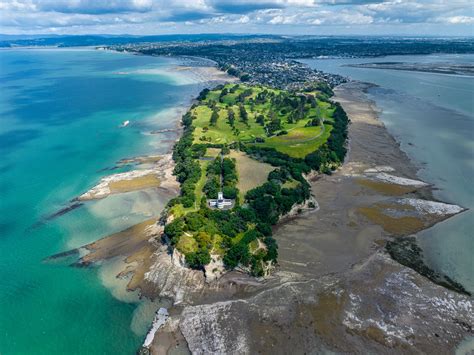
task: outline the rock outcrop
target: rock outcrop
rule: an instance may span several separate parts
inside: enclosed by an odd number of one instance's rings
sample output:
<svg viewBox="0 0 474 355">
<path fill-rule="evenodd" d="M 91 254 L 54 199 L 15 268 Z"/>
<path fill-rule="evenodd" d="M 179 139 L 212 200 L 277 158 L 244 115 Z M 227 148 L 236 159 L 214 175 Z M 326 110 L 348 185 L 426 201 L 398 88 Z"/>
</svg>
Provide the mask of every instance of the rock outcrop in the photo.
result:
<svg viewBox="0 0 474 355">
<path fill-rule="evenodd" d="M 205 278 L 202 271 L 194 270 L 183 266 L 182 262 L 176 252 L 170 253 L 167 247 L 163 245 L 153 254 L 153 262 L 149 270 L 145 275 L 145 281 L 152 285 L 155 291 L 153 296 L 172 298 L 176 304 L 185 303 L 190 302 L 192 296 L 203 290 L 205 286 Z"/>
<path fill-rule="evenodd" d="M 357 349 L 378 353 L 391 353 L 399 351 L 406 353 L 447 353 L 465 336 L 471 334 L 474 320 L 473 303 L 471 299 L 463 295 L 453 293 L 430 282 L 412 270 L 402 266 L 380 251 L 341 278 L 329 276 L 311 280 L 286 282 L 273 288 L 266 289 L 251 298 L 186 307 L 180 317 L 179 328 L 186 339 L 191 352 L 195 354 L 220 353 L 233 354 L 272 353 L 299 353 L 325 351 L 351 352 Z"/>
</svg>

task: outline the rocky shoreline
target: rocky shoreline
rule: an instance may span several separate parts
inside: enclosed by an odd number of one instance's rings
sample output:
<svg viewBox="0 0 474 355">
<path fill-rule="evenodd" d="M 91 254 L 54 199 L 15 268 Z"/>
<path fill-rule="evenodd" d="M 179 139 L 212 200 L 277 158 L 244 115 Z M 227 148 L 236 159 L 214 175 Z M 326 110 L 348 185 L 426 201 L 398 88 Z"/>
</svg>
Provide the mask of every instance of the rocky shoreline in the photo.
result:
<svg viewBox="0 0 474 355">
<path fill-rule="evenodd" d="M 411 235 L 455 214 L 464 211 L 461 207 L 434 201 L 430 185 L 417 179 L 415 167 L 378 119 L 375 107 L 364 95 L 367 84 L 352 82 L 336 88 L 334 99 L 340 102 L 351 119 L 349 153 L 344 166 L 332 175 L 312 175 L 307 177 L 311 184 L 313 197 L 312 205 L 298 206 L 274 228 L 280 251 L 279 266 L 270 277 L 258 280 L 238 271 L 229 272 L 220 277 L 207 280 L 203 272 L 184 267 L 178 254 L 161 243 L 162 228 L 154 218 L 85 246 L 87 252 L 76 265 L 86 265 L 117 257 L 124 257 L 128 266 L 117 277 L 129 277 L 128 290 L 139 290 L 142 296 L 152 299 L 170 298 L 174 303 L 166 320 L 161 324 L 144 351 L 155 354 L 175 351 L 201 353 L 215 352 L 222 353 L 345 351 L 388 353 L 396 349 L 408 352 L 444 350 L 451 351 L 464 337 L 472 332 L 472 298 L 433 284 L 431 280 L 446 286 L 446 278 L 425 271 L 421 253 L 409 254 L 420 258 L 410 265 L 398 258 L 401 264 L 394 262 L 398 254 L 385 251 L 385 246 L 404 241 L 399 237 Z M 122 181 L 123 175 L 117 174 L 99 183 L 89 195 L 93 197 L 114 192 L 109 188 L 110 181 Z M 152 174 L 167 174 L 162 170 L 172 171 L 172 160 L 161 158 L 151 163 L 161 167 Z M 452 279 L 451 289 L 464 293 Z M 408 320 L 404 314 L 408 309 L 412 315 Z"/>
<path fill-rule="evenodd" d="M 126 172 L 110 175 L 102 178 L 98 184 L 77 198 L 80 201 L 84 201 L 104 198 L 114 193 L 122 193 L 146 188 L 159 187 L 177 193 L 179 190 L 179 185 L 176 179 L 173 175 L 174 163 L 171 154 L 159 156 L 142 157 L 125 160 L 127 162 L 134 162 L 145 163 L 152 166 L 144 169 L 137 169 Z"/>
<path fill-rule="evenodd" d="M 189 351 L 193 353 L 276 353 L 321 351 L 390 353 L 397 349 L 408 353 L 450 351 L 466 336 L 472 333 L 472 298 L 436 285 L 417 272 L 423 271 L 410 265 L 415 271 L 393 260 L 385 249 L 386 242 L 397 243 L 397 235 L 410 235 L 464 210 L 458 206 L 444 204 L 433 199 L 430 186 L 417 178 L 416 169 L 378 119 L 372 103 L 365 98 L 363 92 L 367 86 L 360 83 L 350 83 L 337 88 L 335 99 L 341 103 L 352 120 L 350 131 L 350 153 L 344 166 L 332 176 L 313 176 L 312 191 L 319 205 L 319 211 L 286 219 L 274 229 L 280 248 L 279 266 L 274 274 L 267 279 L 256 282 L 243 277 L 240 283 L 235 283 L 232 277 L 224 277 L 211 286 L 199 281 L 197 289 L 158 332 L 150 348 L 151 353 L 159 353 L 165 339 L 179 338 L 187 342 Z M 372 208 L 378 212 L 378 219 L 364 215 L 360 208 Z M 159 268 L 155 268 L 155 275 L 159 274 Z M 398 230 L 389 229 L 398 225 Z"/>
</svg>

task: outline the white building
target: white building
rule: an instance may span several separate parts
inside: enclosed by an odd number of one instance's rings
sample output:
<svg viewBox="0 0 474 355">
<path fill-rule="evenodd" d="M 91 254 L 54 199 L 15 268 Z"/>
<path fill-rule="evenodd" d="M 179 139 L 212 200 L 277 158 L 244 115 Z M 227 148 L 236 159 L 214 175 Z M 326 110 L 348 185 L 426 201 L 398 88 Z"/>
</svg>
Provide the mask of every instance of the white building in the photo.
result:
<svg viewBox="0 0 474 355">
<path fill-rule="evenodd" d="M 231 199 L 225 199 L 223 195 L 223 192 L 218 192 L 218 198 L 216 199 L 212 199 L 208 200 L 208 203 L 209 207 L 217 208 L 219 209 L 230 208 L 233 204 L 233 200 Z"/>
</svg>

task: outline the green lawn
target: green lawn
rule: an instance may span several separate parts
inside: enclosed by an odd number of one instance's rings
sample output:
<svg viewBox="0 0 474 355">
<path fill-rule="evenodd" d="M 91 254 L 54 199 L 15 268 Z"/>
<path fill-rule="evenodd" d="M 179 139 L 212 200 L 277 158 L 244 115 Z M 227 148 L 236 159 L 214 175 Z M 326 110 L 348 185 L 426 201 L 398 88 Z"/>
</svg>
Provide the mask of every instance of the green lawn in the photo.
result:
<svg viewBox="0 0 474 355">
<path fill-rule="evenodd" d="M 292 179 L 287 181 L 282 185 L 282 188 L 292 189 L 297 187 L 300 183 L 299 181 Z"/>
<path fill-rule="evenodd" d="M 206 182 L 206 171 L 208 164 L 209 166 L 210 161 L 206 161 L 202 160 L 203 161 L 198 161 L 200 162 L 201 170 L 201 176 L 195 186 L 196 204 L 199 205 L 202 197 L 203 195 L 203 188 Z"/>
<path fill-rule="evenodd" d="M 180 252 L 186 254 L 194 252 L 198 250 L 198 245 L 196 241 L 192 236 L 184 234 L 180 237 L 176 247 Z"/>
<path fill-rule="evenodd" d="M 268 121 L 272 108 L 272 102 L 268 99 L 264 102 L 249 102 L 250 98 L 257 100 L 257 95 L 265 90 L 279 95 L 282 91 L 278 90 L 240 84 L 235 92 L 224 95 L 219 103 L 221 90 L 211 90 L 202 104 L 194 108 L 193 113 L 195 117 L 193 124 L 195 128 L 194 135 L 194 143 L 228 144 L 239 141 L 250 143 L 255 141 L 255 137 L 265 139 L 265 143 L 255 143 L 263 146 L 270 147 L 296 158 L 303 158 L 308 154 L 316 150 L 328 139 L 332 126 L 327 123 L 323 132 L 321 127 L 304 127 L 311 120 L 318 117 L 328 123 L 332 123 L 333 110 L 330 103 L 318 100 L 316 107 L 312 107 L 308 102 L 305 107 L 306 111 L 305 117 L 294 123 L 288 123 L 291 107 L 286 106 L 273 113 L 281 120 L 282 128 L 287 134 L 268 138 L 264 127 L 256 122 L 256 116 L 263 115 Z M 248 114 L 248 124 L 241 121 L 237 101 L 238 96 L 250 88 L 253 93 L 245 98 L 245 107 Z M 215 103 L 219 113 L 219 117 L 215 126 L 210 126 L 211 109 L 207 106 L 211 101 Z M 234 130 L 228 122 L 228 106 L 234 111 L 235 117 Z M 229 90 L 236 84 L 229 84 L 224 87 Z M 318 93 L 306 93 L 316 95 Z"/>
<path fill-rule="evenodd" d="M 186 208 L 181 204 L 177 204 L 172 207 L 170 211 L 176 218 L 178 218 L 190 212 L 198 211 L 200 207 L 200 202 L 203 195 L 203 191 L 202 190 L 205 184 L 206 180 L 206 169 L 210 161 L 199 161 L 201 168 L 201 176 L 195 186 L 195 193 L 196 199 L 193 207 Z"/>
<path fill-rule="evenodd" d="M 203 135 L 207 138 L 211 138 L 211 143 L 216 143 L 220 144 L 225 143 L 230 143 L 236 140 L 236 139 L 229 124 L 226 122 L 227 118 L 227 112 L 223 110 L 219 110 L 219 118 L 217 121 L 216 126 L 210 126 L 210 119 L 212 111 L 209 107 L 201 105 L 194 109 L 194 113 L 197 118 L 192 122 L 195 127 L 194 136 L 194 143 L 204 143 L 200 139 Z M 205 133 L 203 129 L 207 126 L 208 130 Z"/>
<path fill-rule="evenodd" d="M 318 136 L 315 138 L 299 138 L 291 140 L 292 139 L 282 138 L 286 136 L 278 136 L 267 139 L 265 142 L 257 145 L 261 146 L 270 147 L 295 158 L 302 158 L 318 149 L 321 145 L 325 143 L 329 137 L 333 126 L 325 123 L 325 131 L 321 135 L 317 136 L 320 133 L 321 127 L 308 127 L 303 129 L 309 133 L 309 129 L 314 133 L 313 137 Z"/>
</svg>

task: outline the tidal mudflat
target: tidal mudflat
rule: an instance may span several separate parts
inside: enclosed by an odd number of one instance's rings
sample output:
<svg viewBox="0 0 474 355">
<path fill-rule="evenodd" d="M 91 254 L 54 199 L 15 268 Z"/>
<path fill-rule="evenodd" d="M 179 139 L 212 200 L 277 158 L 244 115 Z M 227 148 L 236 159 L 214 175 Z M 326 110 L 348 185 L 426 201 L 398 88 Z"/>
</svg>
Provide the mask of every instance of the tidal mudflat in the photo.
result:
<svg viewBox="0 0 474 355">
<path fill-rule="evenodd" d="M 312 191 L 320 206 L 319 210 L 287 221 L 277 228 L 276 237 L 280 246 L 279 268 L 274 276 L 259 284 L 232 280 L 234 294 L 217 302 L 189 305 L 159 332 L 157 339 L 165 339 L 164 334 L 178 334 L 186 339 L 190 350 L 196 352 L 214 352 L 238 351 L 248 353 L 270 350 L 277 353 L 316 351 L 373 351 L 379 353 L 389 353 L 395 350 L 407 352 L 449 352 L 469 334 L 473 307 L 471 298 L 437 285 L 418 273 L 392 260 L 385 250 L 385 243 L 409 232 L 401 223 L 395 234 L 382 223 L 366 217 L 359 209 L 382 203 L 402 195 L 417 201 L 428 201 L 432 198 L 431 189 L 416 176 L 416 169 L 378 119 L 372 102 L 364 96 L 365 84 L 354 83 L 337 87 L 335 99 L 340 102 L 351 118 L 350 135 L 350 150 L 347 162 L 333 175 L 316 177 L 312 184 Z M 407 208 L 422 228 L 463 210 L 457 206 L 434 202 L 437 208 L 420 210 Z M 361 179 L 372 181 L 375 175 L 384 171 L 392 177 L 385 189 L 360 184 Z M 391 202 L 397 207 L 404 203 Z"/>
<path fill-rule="evenodd" d="M 375 84 L 367 90 L 369 98 L 376 103 L 380 119 L 386 126 L 390 134 L 394 136 L 417 168 L 419 178 L 425 182 L 434 185 L 433 195 L 437 199 L 461 205 L 469 210 L 423 231 L 418 234 L 418 239 L 424 252 L 425 258 L 430 267 L 459 281 L 469 290 L 474 291 L 473 264 L 472 252 L 474 248 L 474 240 L 471 232 L 474 226 L 473 197 L 474 193 L 471 178 L 473 174 L 473 160 L 472 147 L 474 127 L 474 90 L 471 76 L 458 74 L 454 75 L 432 72 L 351 67 L 363 63 L 382 63 L 391 62 L 404 63 L 404 67 L 445 67 L 450 65 L 457 67 L 472 67 L 474 63 L 474 56 L 470 54 L 434 54 L 428 55 L 390 56 L 370 59 L 362 58 L 302 60 L 313 68 L 346 76 L 352 79 Z"/>
<path fill-rule="evenodd" d="M 430 185 L 418 179 L 416 168 L 378 119 L 375 105 L 365 97 L 366 84 L 352 83 L 336 88 L 334 99 L 341 103 L 352 121 L 349 131 L 350 149 L 346 163 L 332 175 L 318 175 L 311 178 L 312 193 L 320 208 L 285 220 L 274 230 L 279 246 L 279 265 L 274 274 L 263 280 L 256 280 L 235 270 L 214 281 L 206 280 L 203 273 L 183 267 L 164 246 L 153 242 L 162 232 L 144 224 L 140 230 L 127 230 L 86 247 L 92 252 L 81 259 L 81 263 L 122 255 L 130 265 L 120 273 L 129 277 L 128 289 L 140 289 L 142 295 L 155 299 L 171 299 L 174 304 L 169 308 L 170 318 L 156 333 L 150 347 L 152 354 L 161 351 L 221 352 L 240 351 L 246 353 L 271 350 L 279 352 L 320 350 L 327 351 L 369 350 L 384 353 L 396 349 L 410 352 L 411 346 L 427 351 L 452 350 L 469 332 L 469 326 L 472 322 L 472 302 L 456 282 L 435 273 L 420 273 L 393 260 L 386 248 L 387 244 L 463 211 L 462 207 L 434 200 Z M 436 285 L 433 280 L 457 291 Z M 410 318 L 404 316 L 409 310 Z"/>
</svg>

